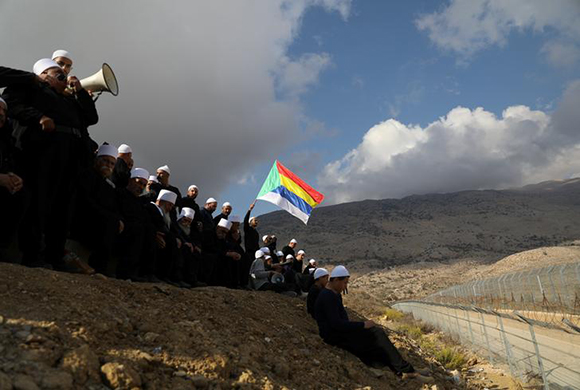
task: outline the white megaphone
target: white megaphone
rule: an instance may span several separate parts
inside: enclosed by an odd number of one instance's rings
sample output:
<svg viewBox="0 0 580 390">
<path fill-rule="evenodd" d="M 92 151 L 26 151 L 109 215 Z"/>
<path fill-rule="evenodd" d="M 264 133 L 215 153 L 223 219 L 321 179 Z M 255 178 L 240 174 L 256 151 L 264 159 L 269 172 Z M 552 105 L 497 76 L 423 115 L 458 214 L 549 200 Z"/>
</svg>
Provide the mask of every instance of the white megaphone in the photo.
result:
<svg viewBox="0 0 580 390">
<path fill-rule="evenodd" d="M 80 80 L 81 86 L 86 90 L 93 92 L 108 92 L 117 97 L 119 90 L 117 80 L 111 67 L 107 64 L 103 62 L 102 68 L 96 73 L 84 79 Z"/>
</svg>

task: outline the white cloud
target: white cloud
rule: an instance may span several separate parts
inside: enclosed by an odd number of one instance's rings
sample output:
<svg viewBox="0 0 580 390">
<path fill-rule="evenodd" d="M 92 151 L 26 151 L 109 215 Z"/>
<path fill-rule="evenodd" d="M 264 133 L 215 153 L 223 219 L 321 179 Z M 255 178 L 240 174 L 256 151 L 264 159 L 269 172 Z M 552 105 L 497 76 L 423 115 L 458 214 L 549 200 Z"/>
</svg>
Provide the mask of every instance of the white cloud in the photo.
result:
<svg viewBox="0 0 580 390">
<path fill-rule="evenodd" d="M 157 2 L 142 0 L 113 1 L 19 0 L 0 3 L 0 45 L 3 55 L 3 66 L 29 70 L 38 58 L 49 56 L 56 49 L 67 49 L 74 55 L 74 73 L 81 77 L 93 74 L 104 61 L 111 64 L 119 80 L 120 92 L 119 97 L 103 96 L 97 103 L 100 116 L 99 124 L 88 129 L 96 142 L 127 143 L 131 145 L 137 165 L 151 169 L 167 163 L 172 169 L 172 182 L 183 187 L 195 181 L 203 194 L 214 196 L 256 164 L 269 160 L 300 138 L 303 113 L 300 96 L 317 83 L 319 75 L 331 62 L 326 53 L 310 53 L 295 59 L 288 59 L 287 49 L 299 32 L 302 17 L 309 7 L 320 6 L 347 19 L 352 0 L 227 0 Z M 258 154 L 255 147 L 266 139 L 276 140 Z"/>
<path fill-rule="evenodd" d="M 536 0 L 451 0 L 448 6 L 444 7 L 441 11 L 419 17 L 415 22 L 419 30 L 427 32 L 431 41 L 442 50 L 456 52 L 465 60 L 478 51 L 494 45 L 502 46 L 506 44 L 508 36 L 512 31 L 522 31 L 527 29 L 537 32 L 542 32 L 548 28 L 553 29 L 563 36 L 572 39 L 580 39 L 580 3 L 576 0 L 558 0 L 554 1 Z"/>
<path fill-rule="evenodd" d="M 544 44 L 541 50 L 541 53 L 546 56 L 548 61 L 555 66 L 564 68 L 574 66 L 580 59 L 580 49 L 576 44 L 559 41 L 549 41 Z"/>
<path fill-rule="evenodd" d="M 328 164 L 318 178 L 320 190 L 327 195 L 329 204 L 370 198 L 377 199 L 435 192 L 451 192 L 469 189 L 504 188 L 538 181 L 568 177 L 570 173 L 580 171 L 580 135 L 578 131 L 580 99 L 580 79 L 568 86 L 556 111 L 551 115 L 541 111 L 535 111 L 525 106 L 512 106 L 505 109 L 500 118 L 482 108 L 470 109 L 459 106 L 424 128 L 404 124 L 392 118 L 373 127 L 364 136 L 361 143 L 342 158 Z"/>
</svg>

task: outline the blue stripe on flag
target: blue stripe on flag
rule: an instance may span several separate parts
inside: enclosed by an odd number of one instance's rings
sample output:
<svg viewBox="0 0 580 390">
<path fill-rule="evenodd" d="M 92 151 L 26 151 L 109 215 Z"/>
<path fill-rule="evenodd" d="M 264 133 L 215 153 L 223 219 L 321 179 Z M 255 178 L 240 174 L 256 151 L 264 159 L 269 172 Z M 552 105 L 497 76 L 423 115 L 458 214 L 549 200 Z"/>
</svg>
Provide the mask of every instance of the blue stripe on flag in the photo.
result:
<svg viewBox="0 0 580 390">
<path fill-rule="evenodd" d="M 308 215 L 312 214 L 311 213 L 313 208 L 301 198 L 296 195 L 288 190 L 285 186 L 280 186 L 275 189 L 270 191 L 279 194 L 299 209 Z"/>
</svg>

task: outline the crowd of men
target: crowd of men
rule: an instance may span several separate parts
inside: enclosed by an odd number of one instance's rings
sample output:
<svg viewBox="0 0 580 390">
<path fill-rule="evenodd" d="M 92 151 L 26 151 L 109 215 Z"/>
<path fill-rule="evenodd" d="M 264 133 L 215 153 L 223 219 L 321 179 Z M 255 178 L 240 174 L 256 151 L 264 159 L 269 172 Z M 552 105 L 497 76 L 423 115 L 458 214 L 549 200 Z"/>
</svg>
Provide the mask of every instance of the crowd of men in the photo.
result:
<svg viewBox="0 0 580 390">
<path fill-rule="evenodd" d="M 254 204 L 249 207 L 244 219 L 232 214 L 232 205 L 226 201 L 216 216 L 218 201 L 211 197 L 198 205 L 199 188 L 195 185 L 189 186 L 185 196 L 171 183 L 172 173 L 168 165 L 161 166 L 153 172 L 135 166 L 132 148 L 126 144 L 116 147 L 106 143 L 99 145 L 90 137 L 89 128 L 100 120 L 91 93 L 84 89 L 77 78 L 70 75 L 73 65 L 72 56 L 66 50 L 56 50 L 51 57 L 38 60 L 33 67 L 33 73 L 0 66 L 0 88 L 4 88 L 0 102 L 0 197 L 3 219 L 0 241 L 0 260 L 13 261 L 8 249 L 19 247 L 22 265 L 74 272 L 97 272 L 110 276 L 141 282 L 166 282 L 182 287 L 217 285 L 233 288 L 252 288 L 299 294 L 307 289 L 312 281 L 313 264 L 304 269 L 305 251 L 295 253 L 296 239 L 278 251 L 276 236 L 260 236 L 257 230 L 258 220 L 250 215 Z M 90 251 L 87 266 L 65 247 L 67 240 L 77 242 Z M 264 254 L 261 271 L 250 274 L 255 252 L 261 249 Z"/>
<path fill-rule="evenodd" d="M 41 267 L 70 272 L 98 273 L 139 282 L 163 282 L 185 288 L 209 285 L 272 291 L 293 296 L 308 292 L 307 310 L 317 321 L 321 337 L 328 343 L 348 350 L 370 365 L 388 366 L 399 375 L 420 375 L 399 354 L 387 337 L 372 321 L 350 322 L 340 296 L 346 289 L 350 275 L 344 266 L 335 267 L 330 274 L 312 259 L 307 262 L 305 250 L 296 250 L 298 242 L 293 239 L 279 251 L 275 235 L 258 235 L 258 218 L 250 216 L 255 204 L 250 205 L 243 219 L 232 214 L 233 208 L 229 202 L 224 202 L 216 216 L 218 201 L 211 197 L 201 204 L 196 203 L 200 188 L 190 185 L 185 196 L 171 182 L 172 173 L 169 166 L 163 164 L 153 172 L 135 166 L 131 147 L 126 144 L 116 147 L 106 143 L 99 145 L 90 137 L 88 129 L 99 120 L 93 97 L 70 72 L 73 66 L 72 56 L 64 50 L 57 50 L 51 57 L 38 60 L 33 67 L 33 73 L 0 66 L 0 88 L 5 88 L 0 99 L 0 240 L 0 261 L 14 261 L 9 249 L 17 247 L 21 253 L 21 264 L 31 267 Z M 79 242 L 90 251 L 87 265 L 65 248 L 67 240 Z"/>
</svg>

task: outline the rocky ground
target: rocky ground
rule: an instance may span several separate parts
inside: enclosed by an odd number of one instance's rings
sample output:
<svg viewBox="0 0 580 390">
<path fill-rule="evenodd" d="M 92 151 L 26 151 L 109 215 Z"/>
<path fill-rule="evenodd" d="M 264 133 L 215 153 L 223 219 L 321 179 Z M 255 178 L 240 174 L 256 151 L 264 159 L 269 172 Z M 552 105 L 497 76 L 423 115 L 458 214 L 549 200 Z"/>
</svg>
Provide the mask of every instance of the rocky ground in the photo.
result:
<svg viewBox="0 0 580 390">
<path fill-rule="evenodd" d="M 161 284 L 137 284 L 126 281 L 111 280 L 99 275 L 90 276 L 67 274 L 0 263 L 0 390 L 69 389 L 382 389 L 459 389 L 463 388 L 482 389 L 483 385 L 457 385 L 439 364 L 420 350 L 413 341 L 396 332 L 390 335 L 401 352 L 416 366 L 432 369 L 436 387 L 426 386 L 416 381 L 399 379 L 389 372 L 377 373 L 370 370 L 355 357 L 339 349 L 324 344 L 318 335 L 315 323 L 306 314 L 303 299 L 286 297 L 267 292 L 251 292 L 212 287 L 187 290 Z"/>
</svg>

